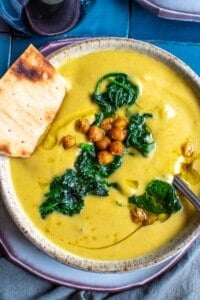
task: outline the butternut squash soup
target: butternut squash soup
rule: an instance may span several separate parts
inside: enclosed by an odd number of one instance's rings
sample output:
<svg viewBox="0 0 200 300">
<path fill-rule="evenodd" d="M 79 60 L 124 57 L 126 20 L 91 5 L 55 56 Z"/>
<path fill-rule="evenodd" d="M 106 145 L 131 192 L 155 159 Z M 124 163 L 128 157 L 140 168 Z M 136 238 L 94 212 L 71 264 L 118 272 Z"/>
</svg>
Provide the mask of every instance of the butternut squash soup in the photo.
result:
<svg viewBox="0 0 200 300">
<path fill-rule="evenodd" d="M 46 137 L 31 157 L 23 159 L 17 158 L 9 158 L 11 174 L 16 193 L 24 212 L 29 219 L 33 227 L 37 227 L 47 239 L 65 251 L 79 257 L 96 261 L 112 261 L 136 258 L 153 252 L 174 239 L 187 225 L 196 214 L 195 209 L 182 195 L 177 192 L 172 184 L 173 177 L 176 173 L 187 182 L 195 193 L 200 194 L 200 111 L 199 100 L 191 87 L 180 74 L 159 60 L 138 51 L 121 49 L 104 49 L 60 59 L 58 70 L 67 81 L 68 91 L 60 110 Z"/>
</svg>

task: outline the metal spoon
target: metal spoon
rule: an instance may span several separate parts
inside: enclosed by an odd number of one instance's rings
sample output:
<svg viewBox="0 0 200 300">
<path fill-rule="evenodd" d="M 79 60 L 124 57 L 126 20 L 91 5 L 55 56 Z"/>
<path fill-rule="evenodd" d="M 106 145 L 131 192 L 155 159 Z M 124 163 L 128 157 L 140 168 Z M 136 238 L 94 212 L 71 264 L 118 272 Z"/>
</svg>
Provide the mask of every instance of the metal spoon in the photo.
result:
<svg viewBox="0 0 200 300">
<path fill-rule="evenodd" d="M 200 211 L 200 197 L 199 197 L 193 193 L 193 192 L 181 178 L 177 176 L 174 176 L 173 182 L 172 182 L 174 186 L 188 198 L 188 200 L 190 200 L 197 210 Z"/>
</svg>

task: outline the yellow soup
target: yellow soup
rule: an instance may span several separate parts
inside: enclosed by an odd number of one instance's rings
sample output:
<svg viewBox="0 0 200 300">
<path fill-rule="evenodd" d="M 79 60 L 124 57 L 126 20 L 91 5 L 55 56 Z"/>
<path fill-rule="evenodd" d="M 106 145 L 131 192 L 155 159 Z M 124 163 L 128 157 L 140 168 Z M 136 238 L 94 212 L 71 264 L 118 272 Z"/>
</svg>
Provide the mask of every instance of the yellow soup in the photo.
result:
<svg viewBox="0 0 200 300">
<path fill-rule="evenodd" d="M 135 52 L 107 50 L 94 52 L 77 58 L 69 59 L 60 67 L 59 72 L 66 78 L 69 88 L 63 104 L 47 136 L 30 158 L 24 159 L 13 158 L 9 160 L 13 180 L 16 191 L 24 210 L 31 221 L 47 238 L 62 248 L 79 256 L 99 260 L 111 260 L 131 258 L 143 255 L 155 250 L 174 238 L 187 224 L 195 213 L 193 207 L 182 197 L 182 209 L 164 221 L 158 220 L 151 225 L 141 227 L 138 223 L 134 223 L 131 217 L 127 198 L 134 194 L 142 195 L 148 182 L 159 177 L 168 181 L 171 175 L 179 173 L 186 179 L 196 193 L 200 191 L 199 169 L 200 163 L 200 114 L 199 101 L 192 89 L 188 86 L 180 76 L 160 62 L 143 54 Z M 72 216 L 68 216 L 55 212 L 42 219 L 40 215 L 39 208 L 44 201 L 44 196 L 49 190 L 49 185 L 54 177 L 61 175 L 68 169 L 72 168 L 80 150 L 77 146 L 65 150 L 61 142 L 63 137 L 69 134 L 76 137 L 76 145 L 88 141 L 84 134 L 76 131 L 75 126 L 76 120 L 84 117 L 92 122 L 95 114 L 99 111 L 99 106 L 90 99 L 99 78 L 110 72 L 122 72 L 128 74 L 132 81 L 138 84 L 140 89 L 139 97 L 134 105 L 129 109 L 135 112 L 152 113 L 153 117 L 145 120 L 156 142 L 156 149 L 146 158 L 136 151 L 133 155 L 124 155 L 122 166 L 111 175 L 109 180 L 118 183 L 120 189 L 110 188 L 108 197 L 88 195 L 84 200 L 84 206 L 80 213 Z M 184 148 L 189 142 L 195 151 L 190 155 L 185 155 Z"/>
</svg>

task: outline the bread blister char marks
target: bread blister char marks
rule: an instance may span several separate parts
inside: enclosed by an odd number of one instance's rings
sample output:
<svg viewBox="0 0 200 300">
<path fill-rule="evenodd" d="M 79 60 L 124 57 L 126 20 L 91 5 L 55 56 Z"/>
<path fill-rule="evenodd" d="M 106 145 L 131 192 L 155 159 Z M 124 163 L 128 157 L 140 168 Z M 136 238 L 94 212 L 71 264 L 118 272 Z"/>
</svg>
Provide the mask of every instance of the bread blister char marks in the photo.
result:
<svg viewBox="0 0 200 300">
<path fill-rule="evenodd" d="M 32 154 L 41 138 L 54 119 L 61 105 L 66 93 L 66 87 L 67 85 L 64 79 L 45 57 L 31 44 L 24 52 L 12 65 L 0 80 L 0 153 L 8 156 L 21 157 L 27 157 Z"/>
</svg>

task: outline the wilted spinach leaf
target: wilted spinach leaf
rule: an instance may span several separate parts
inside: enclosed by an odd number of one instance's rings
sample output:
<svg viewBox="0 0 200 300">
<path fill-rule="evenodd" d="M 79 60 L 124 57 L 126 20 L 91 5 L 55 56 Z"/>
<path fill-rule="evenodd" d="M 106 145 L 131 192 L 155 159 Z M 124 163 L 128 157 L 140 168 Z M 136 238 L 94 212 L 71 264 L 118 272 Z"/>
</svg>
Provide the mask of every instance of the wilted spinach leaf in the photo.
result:
<svg viewBox="0 0 200 300">
<path fill-rule="evenodd" d="M 170 215 L 175 212 L 179 211 L 181 208 L 181 204 L 178 197 L 175 189 L 173 185 L 172 185 L 167 182 L 160 180 L 153 180 L 148 184 L 144 194 L 142 195 L 129 197 L 129 204 L 133 204 L 146 210 L 154 214 L 162 214 L 162 213 Z"/>
<path fill-rule="evenodd" d="M 72 216 L 72 215 L 80 212 L 84 204 L 83 199 L 82 199 L 84 195 L 79 187 L 79 182 L 80 180 L 78 176 L 76 171 L 69 169 L 61 176 L 54 179 L 50 185 L 49 192 L 45 195 L 46 199 L 40 207 L 40 213 L 42 218 L 45 218 L 49 214 L 55 211 L 61 212 L 62 214 Z"/>
<path fill-rule="evenodd" d="M 127 129 L 128 133 L 127 134 L 125 145 L 126 143 L 126 147 L 130 147 L 131 146 L 135 148 L 140 152 L 141 152 L 144 157 L 148 156 L 151 151 L 155 148 L 155 142 L 152 135 L 145 122 L 145 118 L 151 118 L 152 114 L 145 113 L 145 114 L 138 113 L 136 114 L 131 116 Z"/>
<path fill-rule="evenodd" d="M 49 192 L 45 195 L 46 197 L 45 201 L 41 204 L 40 209 L 40 213 L 43 219 L 44 218 L 53 211 L 57 211 L 65 215 L 71 216 L 80 212 L 84 205 L 84 198 L 87 194 L 91 194 L 99 196 L 108 196 L 108 188 L 111 186 L 116 187 L 116 184 L 107 182 L 104 178 L 109 176 L 121 165 L 122 161 L 122 157 L 116 156 L 112 163 L 105 166 L 99 164 L 96 158 L 95 148 L 93 144 L 82 144 L 81 147 L 81 152 L 76 161 L 74 165 L 75 169 L 69 169 L 62 175 L 55 178 L 50 185 Z"/>
<path fill-rule="evenodd" d="M 95 90 L 93 94 L 93 98 L 96 103 L 100 106 L 103 113 L 106 116 L 114 114 L 117 109 L 123 106 L 128 106 L 134 104 L 137 98 L 139 93 L 139 89 L 137 85 L 133 84 L 129 79 L 127 74 L 121 73 L 108 73 L 99 79 L 96 85 Z"/>
</svg>

